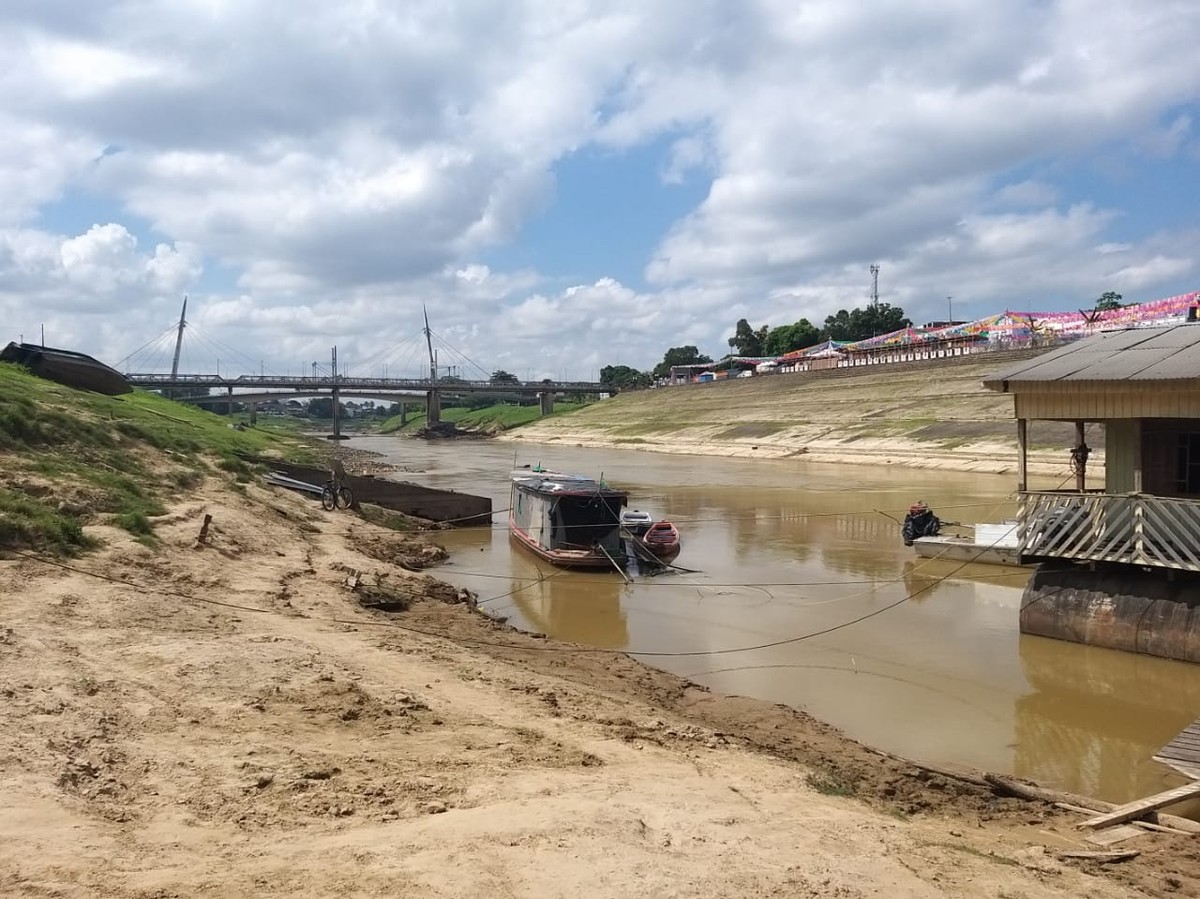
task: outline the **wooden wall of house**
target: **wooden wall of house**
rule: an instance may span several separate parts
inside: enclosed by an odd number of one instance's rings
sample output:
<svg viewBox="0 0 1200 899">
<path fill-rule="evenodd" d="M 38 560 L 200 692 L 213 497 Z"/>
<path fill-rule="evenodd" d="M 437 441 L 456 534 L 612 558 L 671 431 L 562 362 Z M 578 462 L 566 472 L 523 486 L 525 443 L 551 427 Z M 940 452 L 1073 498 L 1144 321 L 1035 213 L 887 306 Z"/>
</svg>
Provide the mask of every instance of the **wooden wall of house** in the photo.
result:
<svg viewBox="0 0 1200 899">
<path fill-rule="evenodd" d="M 1200 392 L 1174 389 L 1156 389 L 1152 384 L 1140 389 L 1130 390 L 1123 383 L 1119 389 L 1108 390 L 1084 383 L 1054 382 L 1055 390 L 1023 391 L 1015 394 L 1015 413 L 1018 418 L 1050 420 L 1076 420 L 1095 421 L 1115 419 L 1153 418 L 1200 419 Z"/>
<path fill-rule="evenodd" d="M 1113 494 L 1134 492 L 1137 488 L 1135 481 L 1135 470 L 1140 463 L 1141 420 L 1121 419 L 1107 421 L 1105 431 L 1105 492 Z"/>
</svg>

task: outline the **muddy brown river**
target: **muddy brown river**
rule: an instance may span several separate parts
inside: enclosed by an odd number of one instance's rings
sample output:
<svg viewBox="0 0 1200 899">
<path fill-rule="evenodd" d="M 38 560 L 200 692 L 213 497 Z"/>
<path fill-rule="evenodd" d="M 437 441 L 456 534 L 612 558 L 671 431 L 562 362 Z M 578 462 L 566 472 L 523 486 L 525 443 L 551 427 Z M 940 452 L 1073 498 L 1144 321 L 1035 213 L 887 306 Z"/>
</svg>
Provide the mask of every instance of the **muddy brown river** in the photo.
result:
<svg viewBox="0 0 1200 899">
<path fill-rule="evenodd" d="M 923 498 L 945 521 L 998 521 L 1013 514 L 1013 477 L 861 466 L 820 465 L 797 460 L 745 460 L 479 441 L 440 443 L 372 436 L 350 442 L 417 471 L 393 477 L 493 497 L 494 526 L 437 534 L 452 555 L 437 577 L 477 592 L 482 606 L 521 627 L 582 644 L 618 649 L 717 690 L 793 705 L 837 726 L 856 739 L 908 757 L 1014 774 L 1119 803 L 1163 789 L 1182 780 L 1150 756 L 1200 714 L 1200 666 L 1018 634 L 1017 616 L 1027 572 L 1011 568 L 919 559 L 901 542 L 897 521 L 911 502 Z M 683 540 L 676 566 L 695 570 L 625 581 L 619 573 L 567 572 L 548 566 L 508 541 L 509 474 L 515 461 L 597 477 L 630 492 L 630 506 L 676 522 Z"/>
</svg>

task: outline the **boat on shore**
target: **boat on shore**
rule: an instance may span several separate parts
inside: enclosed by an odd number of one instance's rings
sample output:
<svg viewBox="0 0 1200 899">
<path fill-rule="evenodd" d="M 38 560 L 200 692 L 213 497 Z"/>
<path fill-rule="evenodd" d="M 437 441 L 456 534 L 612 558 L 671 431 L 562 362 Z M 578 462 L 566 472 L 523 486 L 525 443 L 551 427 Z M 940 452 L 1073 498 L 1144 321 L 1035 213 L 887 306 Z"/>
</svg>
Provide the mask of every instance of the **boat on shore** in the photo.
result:
<svg viewBox="0 0 1200 899">
<path fill-rule="evenodd" d="M 36 376 L 73 388 L 114 396 L 127 394 L 133 389 L 121 373 L 90 356 L 74 351 L 23 343 L 10 342 L 0 353 L 0 362 L 11 362 L 24 366 Z"/>
<path fill-rule="evenodd" d="M 652 524 L 641 539 L 642 545 L 651 553 L 660 558 L 672 557 L 680 551 L 680 537 L 678 529 L 670 521 L 662 520 Z"/>
<path fill-rule="evenodd" d="M 511 539 L 544 560 L 561 567 L 597 569 L 619 567 L 622 556 L 621 513 L 628 500 L 626 492 L 608 486 L 603 480 L 534 468 L 514 470 L 512 477 L 509 525 Z"/>
</svg>

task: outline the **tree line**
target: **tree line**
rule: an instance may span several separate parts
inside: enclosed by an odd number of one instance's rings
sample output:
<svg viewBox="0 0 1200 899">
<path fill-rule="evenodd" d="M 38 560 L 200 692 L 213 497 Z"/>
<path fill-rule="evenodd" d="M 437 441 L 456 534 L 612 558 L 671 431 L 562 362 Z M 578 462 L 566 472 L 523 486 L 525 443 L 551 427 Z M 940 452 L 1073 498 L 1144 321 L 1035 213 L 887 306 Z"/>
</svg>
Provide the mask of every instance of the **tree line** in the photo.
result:
<svg viewBox="0 0 1200 899">
<path fill-rule="evenodd" d="M 881 303 L 849 311 L 842 309 L 825 319 L 824 325 L 819 328 L 807 319 L 773 327 L 765 325 L 755 329 L 744 317 L 736 323 L 734 333 L 727 341 L 732 355 L 748 357 L 773 357 L 814 346 L 829 340 L 851 342 L 913 326 L 902 308 Z M 667 377 L 673 366 L 710 364 L 715 361 L 693 345 L 668 348 L 663 358 L 649 373 L 624 365 L 609 365 L 600 370 L 600 382 L 620 389 L 646 387 L 655 381 Z"/>
</svg>

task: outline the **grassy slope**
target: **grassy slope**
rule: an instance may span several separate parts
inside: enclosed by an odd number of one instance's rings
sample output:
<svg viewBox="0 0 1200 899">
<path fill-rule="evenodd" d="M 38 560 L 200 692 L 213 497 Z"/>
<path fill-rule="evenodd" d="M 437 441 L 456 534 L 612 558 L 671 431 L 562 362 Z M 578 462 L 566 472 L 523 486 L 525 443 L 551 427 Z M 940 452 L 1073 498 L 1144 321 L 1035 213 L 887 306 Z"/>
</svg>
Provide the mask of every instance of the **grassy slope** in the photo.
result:
<svg viewBox="0 0 1200 899">
<path fill-rule="evenodd" d="M 852 443 L 878 438 L 905 438 L 948 449 L 972 443 L 1016 445 L 1011 396 L 983 389 L 981 380 L 1006 364 L 991 358 L 935 368 L 915 367 L 831 377 L 787 374 L 625 393 L 564 418 L 549 419 L 522 430 L 523 439 L 567 439 L 572 436 L 588 436 L 618 444 L 650 444 L 677 441 L 716 443 L 753 443 L 804 446 L 816 441 Z M 1035 446 L 1066 447 L 1069 427 L 1040 422 L 1030 432 Z"/>
<path fill-rule="evenodd" d="M 251 473 L 236 453 L 286 453 L 294 457 L 304 453 L 301 443 L 261 431 L 232 429 L 227 419 L 141 390 L 117 398 L 73 390 L 32 376 L 17 366 L 0 363 L 0 549 L 26 547 L 73 553 L 90 545 L 81 528 L 89 522 L 111 522 L 144 539 L 152 541 L 153 517 L 163 513 L 162 501 L 187 489 L 208 473 L 223 471 L 243 481 Z"/>
<path fill-rule="evenodd" d="M 461 408 L 447 408 L 442 410 L 442 420 L 456 425 L 461 428 L 491 432 L 525 426 L 541 419 L 538 406 L 516 406 L 508 404 L 500 404 L 476 410 Z M 409 413 L 406 424 L 401 428 L 399 416 L 394 416 L 384 421 L 379 428 L 379 433 L 414 432 L 425 425 L 425 414 L 423 410 L 416 413 Z M 553 416 L 563 415 L 574 412 L 588 405 L 558 402 Z"/>
</svg>

